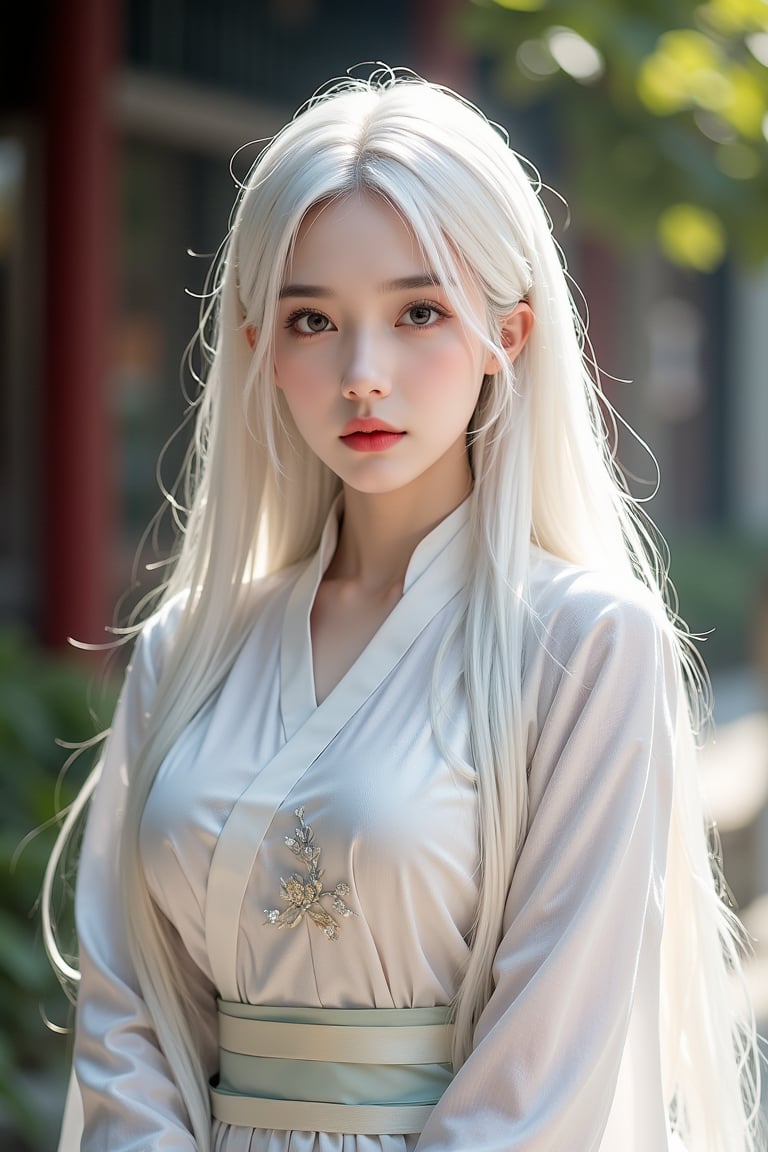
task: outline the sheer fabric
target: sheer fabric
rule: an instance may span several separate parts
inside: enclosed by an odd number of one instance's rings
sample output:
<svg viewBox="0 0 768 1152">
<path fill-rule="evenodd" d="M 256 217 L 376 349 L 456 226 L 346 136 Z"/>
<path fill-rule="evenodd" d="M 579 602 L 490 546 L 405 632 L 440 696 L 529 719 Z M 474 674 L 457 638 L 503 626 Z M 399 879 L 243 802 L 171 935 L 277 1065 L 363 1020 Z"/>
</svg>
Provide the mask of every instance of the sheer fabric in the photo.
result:
<svg viewBox="0 0 768 1152">
<path fill-rule="evenodd" d="M 337 520 L 331 513 L 318 554 L 306 565 L 265 581 L 255 596 L 252 628 L 220 692 L 182 735 L 158 773 L 142 820 L 141 851 L 151 893 L 173 930 L 180 979 L 201 1010 L 200 1050 L 210 1076 L 217 1072 L 216 996 L 262 1005 L 349 1008 L 430 1007 L 449 1003 L 457 989 L 479 890 L 474 782 L 448 766 L 431 732 L 428 691 L 437 649 L 462 601 L 470 547 L 466 503 L 424 538 L 411 558 L 401 602 L 348 674 L 318 708 L 314 694 L 309 616 L 317 586 L 336 546 Z M 675 678 L 663 622 L 645 589 L 574 568 L 533 548 L 530 591 L 536 617 L 525 646 L 523 704 L 530 784 L 530 828 L 510 883 L 492 996 L 478 1026 L 473 1052 L 447 1089 L 420 1136 L 359 1136 L 237 1128 L 211 1122 L 215 1152 L 538 1152 L 664 1152 L 671 1147 L 660 1080 L 659 971 L 665 862 L 672 789 Z M 121 923 L 116 853 L 127 782 L 174 619 L 173 604 L 148 623 L 136 647 L 108 742 L 84 841 L 76 898 L 81 968 L 71 1109 L 59 1152 L 77 1149 L 79 1104 L 85 1116 L 82 1152 L 194 1152 L 184 1109 L 137 988 Z M 269 920 L 293 907 L 280 880 L 308 872 L 288 844 L 303 821 L 311 830 L 327 895 L 319 903 L 338 925 L 334 940 L 298 902 L 292 928 Z M 458 692 L 444 734 L 455 757 L 471 766 L 467 704 Z M 445 664 L 446 677 L 461 673 L 461 635 Z M 340 891 L 350 915 L 335 912 L 332 896 Z"/>
</svg>

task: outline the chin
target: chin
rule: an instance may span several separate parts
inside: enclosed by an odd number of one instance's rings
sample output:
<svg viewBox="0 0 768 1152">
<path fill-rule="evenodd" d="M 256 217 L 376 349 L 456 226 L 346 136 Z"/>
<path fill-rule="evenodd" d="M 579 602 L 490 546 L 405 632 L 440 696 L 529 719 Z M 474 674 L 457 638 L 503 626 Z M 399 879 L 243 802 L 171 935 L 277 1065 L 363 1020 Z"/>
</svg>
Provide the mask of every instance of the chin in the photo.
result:
<svg viewBox="0 0 768 1152">
<path fill-rule="evenodd" d="M 362 494 L 375 495 L 385 495 L 397 492 L 409 487 L 412 481 L 406 480 L 401 480 L 386 482 L 381 481 L 377 482 L 373 481 L 366 482 L 353 479 L 340 478 L 345 488 Z"/>
</svg>

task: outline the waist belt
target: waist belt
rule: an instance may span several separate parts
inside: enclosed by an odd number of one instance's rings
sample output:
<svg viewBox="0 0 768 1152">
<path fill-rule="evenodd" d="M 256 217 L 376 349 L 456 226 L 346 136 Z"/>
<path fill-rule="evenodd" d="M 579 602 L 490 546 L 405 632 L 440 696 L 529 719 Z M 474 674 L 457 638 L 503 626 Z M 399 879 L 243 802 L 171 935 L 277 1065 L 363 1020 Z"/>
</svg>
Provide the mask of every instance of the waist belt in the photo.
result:
<svg viewBox="0 0 768 1152">
<path fill-rule="evenodd" d="M 220 1064 L 218 1082 L 210 1088 L 212 1116 L 227 1124 L 255 1128 L 359 1134 L 407 1134 L 420 1132 L 433 1108 L 452 1078 L 451 1059 L 452 1024 L 450 1008 L 380 1009 L 347 1010 L 268 1007 L 218 1001 Z"/>
</svg>

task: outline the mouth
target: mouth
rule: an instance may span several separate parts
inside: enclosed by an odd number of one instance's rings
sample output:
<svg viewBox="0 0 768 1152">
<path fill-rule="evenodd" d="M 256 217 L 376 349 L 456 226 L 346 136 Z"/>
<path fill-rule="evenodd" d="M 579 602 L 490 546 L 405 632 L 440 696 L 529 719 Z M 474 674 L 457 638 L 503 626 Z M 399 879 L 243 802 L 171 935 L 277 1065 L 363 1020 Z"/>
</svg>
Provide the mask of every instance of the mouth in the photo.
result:
<svg viewBox="0 0 768 1152">
<path fill-rule="evenodd" d="M 398 429 L 386 422 L 373 417 L 367 417 L 365 418 L 355 418 L 349 421 L 345 426 L 341 434 L 342 439 L 356 433 L 371 434 L 380 432 L 400 435 L 404 434 L 402 430 Z"/>
<path fill-rule="evenodd" d="M 387 429 L 377 428 L 370 431 L 354 431 L 341 436 L 342 442 L 348 447 L 355 451 L 362 452 L 382 452 L 394 446 L 405 437 L 406 433 Z"/>
<path fill-rule="evenodd" d="M 357 452 L 383 452 L 395 446 L 407 433 L 377 418 L 368 417 L 366 418 L 354 418 L 345 425 L 340 438 L 346 446 Z"/>
</svg>

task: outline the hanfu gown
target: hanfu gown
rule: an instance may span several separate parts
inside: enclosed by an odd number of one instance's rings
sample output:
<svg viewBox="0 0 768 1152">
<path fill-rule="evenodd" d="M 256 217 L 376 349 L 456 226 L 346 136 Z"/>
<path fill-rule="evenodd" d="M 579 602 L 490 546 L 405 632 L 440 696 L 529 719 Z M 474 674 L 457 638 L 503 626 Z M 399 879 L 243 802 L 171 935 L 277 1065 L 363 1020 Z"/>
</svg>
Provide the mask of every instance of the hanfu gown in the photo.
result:
<svg viewBox="0 0 768 1152">
<path fill-rule="evenodd" d="M 314 692 L 309 616 L 317 587 L 335 549 L 338 510 L 331 510 L 316 557 L 260 584 L 249 632 L 224 684 L 173 746 L 149 795 L 141 829 L 141 855 L 152 897 L 171 927 L 179 981 L 200 1012 L 199 1046 L 208 1074 L 217 1072 L 216 997 L 259 1005 L 346 1008 L 403 1008 L 448 1005 L 455 994 L 478 898 L 478 831 L 466 700 L 461 689 L 461 627 L 441 667 L 448 692 L 443 735 L 453 765 L 440 750 L 430 723 L 429 688 L 437 652 L 463 604 L 471 545 L 466 501 L 420 542 L 410 559 L 402 598 L 346 676 L 318 707 Z M 524 646 L 523 717 L 531 788 L 528 831 L 509 886 L 494 974 L 495 990 L 477 1026 L 473 1050 L 437 1104 L 420 1136 L 365 1136 L 244 1128 L 211 1121 L 214 1152 L 404 1152 L 665 1152 L 670 1146 L 661 1080 L 659 1027 L 660 959 L 665 864 L 671 804 L 676 679 L 662 615 L 643 587 L 572 567 L 534 547 L 531 554 L 531 627 Z M 185 1110 L 137 988 L 121 921 L 116 849 L 130 768 L 142 733 L 177 608 L 171 603 L 146 625 L 132 657 L 89 813 L 78 878 L 77 909 L 81 972 L 71 1090 L 60 1152 L 77 1149 L 80 1104 L 86 1116 L 82 1152 L 194 1152 Z M 339 925 L 335 940 L 307 913 L 282 928 L 268 918 L 289 907 L 280 885 L 298 866 L 286 842 L 299 825 L 298 809 L 312 830 L 327 891 L 341 891 L 350 916 L 337 915 L 328 896 L 321 903 Z"/>
</svg>

